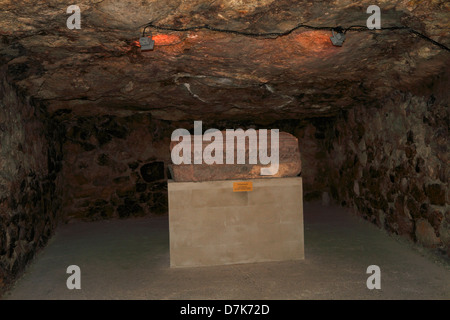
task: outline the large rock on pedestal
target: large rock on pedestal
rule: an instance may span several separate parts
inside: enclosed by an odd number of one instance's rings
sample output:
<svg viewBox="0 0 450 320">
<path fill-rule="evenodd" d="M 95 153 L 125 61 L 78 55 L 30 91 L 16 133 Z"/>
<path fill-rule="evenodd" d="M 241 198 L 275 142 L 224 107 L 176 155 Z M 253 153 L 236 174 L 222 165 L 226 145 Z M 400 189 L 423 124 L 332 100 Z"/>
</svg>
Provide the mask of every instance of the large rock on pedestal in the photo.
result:
<svg viewBox="0 0 450 320">
<path fill-rule="evenodd" d="M 249 148 L 249 144 L 246 140 L 245 147 L 245 164 L 237 164 L 236 157 L 238 151 L 238 145 L 235 141 L 234 148 L 234 154 L 235 160 L 233 164 L 226 164 L 226 135 L 223 130 L 223 159 L 222 164 L 213 163 L 208 165 L 204 160 L 199 164 L 194 164 L 194 135 L 191 136 L 191 164 L 182 163 L 177 165 L 173 164 L 170 167 L 173 180 L 180 182 L 198 181 L 229 180 L 283 177 L 291 177 L 298 176 L 301 171 L 301 158 L 297 138 L 290 134 L 285 132 L 280 132 L 278 145 L 279 153 L 278 164 L 279 162 L 278 170 L 270 175 L 261 175 L 261 169 L 265 168 L 273 167 L 275 163 L 261 164 L 259 151 L 257 154 L 257 164 L 249 164 L 249 155 L 253 148 Z M 271 155 L 271 147 L 270 130 L 268 130 L 267 139 L 267 151 L 266 155 Z M 206 147 L 212 143 L 209 141 L 203 141 L 202 148 L 202 154 Z M 172 141 L 170 145 L 170 152 L 179 142 L 179 141 Z M 257 129 L 258 140 L 259 142 L 259 132 Z"/>
</svg>

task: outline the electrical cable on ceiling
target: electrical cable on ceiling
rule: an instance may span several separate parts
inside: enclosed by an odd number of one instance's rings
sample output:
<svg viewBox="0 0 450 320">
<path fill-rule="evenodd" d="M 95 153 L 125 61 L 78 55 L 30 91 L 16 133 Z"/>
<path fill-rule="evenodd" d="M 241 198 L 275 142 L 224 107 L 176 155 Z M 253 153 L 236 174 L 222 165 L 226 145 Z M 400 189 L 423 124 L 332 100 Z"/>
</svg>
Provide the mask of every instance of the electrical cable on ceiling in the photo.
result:
<svg viewBox="0 0 450 320">
<path fill-rule="evenodd" d="M 293 28 L 283 32 L 269 32 L 257 33 L 235 30 L 231 30 L 218 28 L 205 24 L 205 25 L 180 28 L 165 26 L 155 25 L 151 22 L 140 27 L 144 27 L 142 37 L 145 37 L 146 29 L 152 28 L 156 30 L 183 32 L 204 29 L 216 32 L 247 36 L 252 37 L 275 38 L 289 35 L 296 30 L 301 28 L 315 30 L 320 30 L 335 31 L 344 36 L 349 31 L 363 32 L 364 31 L 389 30 L 391 31 L 396 30 L 406 30 L 418 36 L 423 39 L 428 41 L 446 51 L 450 51 L 450 48 L 409 27 L 403 26 L 396 26 L 386 27 L 379 29 L 370 29 L 365 26 L 355 25 L 347 28 L 337 27 L 319 27 L 302 24 L 299 24 Z"/>
</svg>

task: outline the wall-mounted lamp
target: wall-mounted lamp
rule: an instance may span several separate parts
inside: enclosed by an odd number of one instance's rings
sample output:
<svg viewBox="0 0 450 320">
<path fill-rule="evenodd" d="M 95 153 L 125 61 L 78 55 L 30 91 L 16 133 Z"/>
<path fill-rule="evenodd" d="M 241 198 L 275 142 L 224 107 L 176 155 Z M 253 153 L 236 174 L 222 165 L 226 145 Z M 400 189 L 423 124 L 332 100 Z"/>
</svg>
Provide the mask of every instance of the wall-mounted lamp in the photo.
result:
<svg viewBox="0 0 450 320">
<path fill-rule="evenodd" d="M 145 34 L 144 33 L 142 37 L 140 37 L 139 42 L 141 47 L 141 51 L 152 51 L 154 48 L 155 41 L 151 39 L 151 33 L 150 36 L 145 36 Z"/>
<path fill-rule="evenodd" d="M 333 45 L 336 46 L 342 46 L 344 41 L 345 41 L 345 35 L 343 30 L 342 27 L 337 27 L 334 29 L 332 29 L 332 37 L 330 37 L 330 39 Z M 336 33 L 334 32 L 335 30 L 336 32 Z"/>
</svg>

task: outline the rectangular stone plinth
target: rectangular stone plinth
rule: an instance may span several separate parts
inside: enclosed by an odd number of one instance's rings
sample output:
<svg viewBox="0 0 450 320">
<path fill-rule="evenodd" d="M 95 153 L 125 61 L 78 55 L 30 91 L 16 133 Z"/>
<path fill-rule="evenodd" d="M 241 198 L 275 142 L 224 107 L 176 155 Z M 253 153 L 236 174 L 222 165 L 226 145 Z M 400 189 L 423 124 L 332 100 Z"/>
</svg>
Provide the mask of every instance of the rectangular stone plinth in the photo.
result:
<svg viewBox="0 0 450 320">
<path fill-rule="evenodd" d="M 169 202 L 170 260 L 171 267 L 188 267 L 270 261 L 295 260 L 304 259 L 303 207 L 302 196 L 302 177 L 297 177 L 282 178 L 195 182 L 168 182 Z M 234 185 L 235 182 L 249 182 L 243 185 Z M 252 190 L 250 191 L 235 191 L 237 190 Z"/>
</svg>

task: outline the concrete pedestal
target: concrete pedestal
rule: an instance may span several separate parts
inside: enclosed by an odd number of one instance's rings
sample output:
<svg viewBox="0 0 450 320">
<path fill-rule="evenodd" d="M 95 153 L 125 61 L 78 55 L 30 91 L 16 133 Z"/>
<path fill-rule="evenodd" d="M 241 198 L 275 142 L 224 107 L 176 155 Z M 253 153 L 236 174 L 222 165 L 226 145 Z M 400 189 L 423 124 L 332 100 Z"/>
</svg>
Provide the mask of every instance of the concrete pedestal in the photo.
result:
<svg viewBox="0 0 450 320">
<path fill-rule="evenodd" d="M 195 182 L 168 182 L 169 201 L 170 267 L 186 267 L 269 261 L 292 260 L 304 259 L 303 205 L 302 198 L 302 177 L 281 178 Z"/>
</svg>

